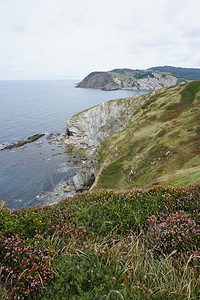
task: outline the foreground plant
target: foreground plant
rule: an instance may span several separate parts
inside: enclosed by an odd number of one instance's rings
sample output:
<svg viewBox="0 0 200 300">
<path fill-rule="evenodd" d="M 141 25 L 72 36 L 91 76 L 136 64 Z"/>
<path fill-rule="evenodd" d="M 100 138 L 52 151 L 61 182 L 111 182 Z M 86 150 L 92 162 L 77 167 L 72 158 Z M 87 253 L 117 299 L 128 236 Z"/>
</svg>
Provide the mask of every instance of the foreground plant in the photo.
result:
<svg viewBox="0 0 200 300">
<path fill-rule="evenodd" d="M 197 225 L 196 221 L 182 211 L 177 212 L 169 214 L 160 213 L 156 215 L 153 215 L 148 219 L 147 230 L 145 238 L 150 248 L 153 248 L 155 252 L 165 254 L 169 253 L 175 250 L 179 254 L 184 251 L 188 254 L 196 250 L 200 255 L 200 225 Z"/>
<path fill-rule="evenodd" d="M 3 235 L 1 235 L 1 250 L 0 255 L 1 265 L 0 269 L 1 273 L 1 280 L 9 293 L 10 290 L 10 299 L 20 299 L 28 296 L 33 293 L 41 290 L 41 288 L 47 286 L 50 280 L 54 279 L 54 274 L 52 273 L 51 266 L 53 262 L 51 253 L 46 247 L 41 245 L 38 241 L 31 242 L 28 240 L 24 240 L 20 239 L 18 235 L 14 235 L 11 237 L 7 238 Z"/>
<path fill-rule="evenodd" d="M 138 237 L 134 234 L 130 234 L 123 238 L 115 234 L 111 234 L 104 239 L 89 245 L 87 249 L 76 249 L 76 244 L 71 252 L 68 247 L 66 252 L 62 254 L 57 264 L 55 281 L 38 299 L 53 299 L 57 297 L 59 299 L 154 299 L 198 299 L 199 295 L 199 286 L 200 282 L 199 271 L 197 267 L 197 257 L 195 253 L 190 256 L 189 259 L 185 259 L 184 255 L 180 256 L 180 261 L 175 258 L 176 250 L 169 255 L 160 257 L 160 259 L 156 259 L 151 250 L 147 250 L 142 238 Z"/>
<path fill-rule="evenodd" d="M 119 192 L 106 190 L 76 195 L 74 198 L 69 198 L 54 206 L 36 207 L 32 209 L 23 209 L 13 212 L 7 209 L 0 209 L 0 283 L 4 289 L 0 289 L 1 297 L 12 299 L 198 299 L 200 282 L 199 254 L 200 244 L 199 236 L 200 232 L 200 185 L 183 188 L 155 186 L 148 189 L 135 189 L 125 192 Z"/>
</svg>

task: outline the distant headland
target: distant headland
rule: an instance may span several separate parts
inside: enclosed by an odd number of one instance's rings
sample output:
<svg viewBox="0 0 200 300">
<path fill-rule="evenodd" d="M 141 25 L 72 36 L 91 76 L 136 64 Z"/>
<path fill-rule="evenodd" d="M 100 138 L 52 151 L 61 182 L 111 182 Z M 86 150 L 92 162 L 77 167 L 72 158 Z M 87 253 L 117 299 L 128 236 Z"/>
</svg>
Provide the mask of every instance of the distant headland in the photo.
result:
<svg viewBox="0 0 200 300">
<path fill-rule="evenodd" d="M 146 69 L 132 69 L 126 68 L 118 69 L 114 69 L 110 71 L 105 71 L 93 72 L 86 76 L 82 81 L 77 84 L 77 87 L 86 88 L 92 88 L 104 90 L 117 90 L 121 89 L 134 90 L 154 90 L 179 84 L 182 84 L 192 80 L 200 80 L 200 68 L 186 68 L 167 66 L 160 66 L 158 67 L 153 67 Z"/>
</svg>

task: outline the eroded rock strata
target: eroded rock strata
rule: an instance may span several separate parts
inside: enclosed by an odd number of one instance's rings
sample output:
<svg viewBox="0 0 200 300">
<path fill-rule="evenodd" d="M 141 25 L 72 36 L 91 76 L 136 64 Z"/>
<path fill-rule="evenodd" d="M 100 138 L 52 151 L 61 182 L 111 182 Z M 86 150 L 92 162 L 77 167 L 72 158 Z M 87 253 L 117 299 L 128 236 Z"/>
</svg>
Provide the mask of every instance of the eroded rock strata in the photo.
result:
<svg viewBox="0 0 200 300">
<path fill-rule="evenodd" d="M 169 87 L 177 84 L 187 82 L 183 78 L 179 78 L 168 73 L 155 71 L 150 69 L 144 70 L 119 69 L 118 69 L 106 72 L 93 72 L 86 76 L 82 81 L 77 84 L 77 87 L 86 88 L 92 88 L 104 90 L 114 90 L 118 89 L 137 90 L 148 90 L 148 91 L 162 88 L 163 87 Z"/>
</svg>

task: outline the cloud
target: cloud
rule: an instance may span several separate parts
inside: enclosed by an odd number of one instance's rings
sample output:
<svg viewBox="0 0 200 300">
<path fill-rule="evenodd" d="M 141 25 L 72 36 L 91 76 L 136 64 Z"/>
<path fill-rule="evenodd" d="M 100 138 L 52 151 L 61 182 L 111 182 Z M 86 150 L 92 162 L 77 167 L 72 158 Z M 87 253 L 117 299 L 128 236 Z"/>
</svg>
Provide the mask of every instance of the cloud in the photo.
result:
<svg viewBox="0 0 200 300">
<path fill-rule="evenodd" d="M 17 0 L 0 1 L 0 26 L 1 44 L 0 53 L 1 57 L 0 68 L 0 79 L 45 78 L 80 78 L 95 70 L 108 70 L 118 67 L 145 68 L 157 65 L 169 65 L 199 67 L 199 46 L 200 41 L 199 36 L 200 20 L 198 16 L 200 5 L 198 0 L 179 0 L 175 2 L 171 0 L 165 0 L 159 1 L 137 0 L 103 0 L 99 1 L 89 0 Z"/>
</svg>

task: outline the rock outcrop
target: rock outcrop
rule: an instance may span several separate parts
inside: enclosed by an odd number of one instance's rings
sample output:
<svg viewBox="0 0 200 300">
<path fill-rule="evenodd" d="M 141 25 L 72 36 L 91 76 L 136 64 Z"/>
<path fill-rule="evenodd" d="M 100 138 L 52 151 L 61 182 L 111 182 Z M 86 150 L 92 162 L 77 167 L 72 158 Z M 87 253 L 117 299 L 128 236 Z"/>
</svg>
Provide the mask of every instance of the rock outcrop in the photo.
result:
<svg viewBox="0 0 200 300">
<path fill-rule="evenodd" d="M 159 73 L 152 72 L 151 74 L 141 78 L 130 77 L 128 80 L 124 80 L 123 85 L 123 86 L 125 89 L 136 90 L 152 90 L 159 89 L 163 87 L 169 87 L 177 84 L 178 80 L 177 78 L 171 75 L 167 75 L 163 77 L 163 75 Z"/>
<path fill-rule="evenodd" d="M 169 87 L 176 84 L 181 83 L 185 83 L 185 80 L 179 78 L 167 73 L 156 71 L 150 70 L 152 69 L 142 70 L 120 69 L 116 69 L 108 72 L 93 72 L 84 78 L 81 82 L 77 84 L 77 87 L 88 88 L 92 88 L 106 90 L 126 89 L 131 90 L 152 90 L 159 89 L 163 87 Z"/>
<path fill-rule="evenodd" d="M 37 134 L 33 135 L 29 137 L 25 140 L 19 141 L 16 143 L 11 144 L 7 146 L 0 150 L 2 151 L 7 149 L 11 149 L 17 147 L 23 147 L 25 144 L 34 142 L 35 141 L 44 136 L 46 134 Z M 40 144 L 42 143 L 41 141 Z"/>
<path fill-rule="evenodd" d="M 129 98 L 113 100 L 106 102 L 91 108 L 83 111 L 73 116 L 68 120 L 67 124 L 66 135 L 65 143 L 72 146 L 77 149 L 85 150 L 91 155 L 95 151 L 97 147 L 104 138 L 124 129 L 128 122 L 135 112 L 139 105 L 148 95 L 144 95 L 136 98 Z"/>
<path fill-rule="evenodd" d="M 119 89 L 119 86 L 115 82 L 113 79 L 112 75 L 108 72 L 92 72 L 92 73 L 85 77 L 77 86 L 77 87 L 88 88 L 92 88 L 106 90 L 114 90 Z"/>
</svg>

